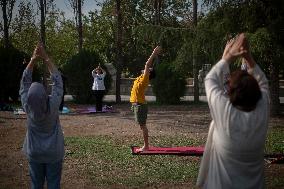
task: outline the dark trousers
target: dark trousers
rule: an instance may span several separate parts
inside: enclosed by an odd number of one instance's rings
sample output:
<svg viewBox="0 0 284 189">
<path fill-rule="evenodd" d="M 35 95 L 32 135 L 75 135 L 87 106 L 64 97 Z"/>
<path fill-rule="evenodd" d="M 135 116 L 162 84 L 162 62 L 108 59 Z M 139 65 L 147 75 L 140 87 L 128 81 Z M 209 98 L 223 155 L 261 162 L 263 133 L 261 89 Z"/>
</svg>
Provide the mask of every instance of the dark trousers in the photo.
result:
<svg viewBox="0 0 284 189">
<path fill-rule="evenodd" d="M 64 93 L 62 96 L 61 102 L 59 107 L 59 111 L 62 111 L 64 106 Z"/>
<path fill-rule="evenodd" d="M 102 102 L 105 92 L 105 90 L 94 90 L 95 97 L 96 103 L 96 111 L 102 111 Z"/>
</svg>

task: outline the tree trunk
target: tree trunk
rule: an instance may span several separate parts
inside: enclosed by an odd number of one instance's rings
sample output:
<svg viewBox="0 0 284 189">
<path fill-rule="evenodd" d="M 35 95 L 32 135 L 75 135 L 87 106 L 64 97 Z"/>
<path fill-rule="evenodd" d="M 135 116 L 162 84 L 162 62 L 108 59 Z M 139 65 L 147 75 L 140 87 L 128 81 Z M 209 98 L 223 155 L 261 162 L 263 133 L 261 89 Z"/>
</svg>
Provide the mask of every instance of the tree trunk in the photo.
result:
<svg viewBox="0 0 284 189">
<path fill-rule="evenodd" d="M 45 42 L 46 37 L 45 26 L 46 8 L 46 0 L 40 0 L 40 11 L 41 15 L 40 26 L 40 39 L 46 49 L 46 40 Z M 43 82 L 44 87 L 47 89 L 47 84 L 48 86 L 47 79 L 47 67 L 45 63 L 44 65 Z"/>
<path fill-rule="evenodd" d="M 160 25 L 160 16 L 161 4 L 161 0 L 154 0 L 154 25 Z"/>
<path fill-rule="evenodd" d="M 279 64 L 271 63 L 270 68 L 270 89 L 271 107 L 271 115 L 278 115 L 280 112 L 280 108 L 279 91 Z"/>
<path fill-rule="evenodd" d="M 8 48 L 9 46 L 9 30 L 8 23 L 7 8 L 7 0 L 2 0 L 2 4 L 1 2 L 2 8 L 2 12 L 4 24 L 4 44 L 5 48 Z"/>
<path fill-rule="evenodd" d="M 82 27 L 82 1 L 80 0 L 78 0 L 78 30 L 79 42 L 78 46 L 79 50 L 79 53 L 82 49 L 83 42 Z"/>
<path fill-rule="evenodd" d="M 193 52 L 193 67 L 194 83 L 194 102 L 199 102 L 199 90 L 198 73 L 198 64 L 196 58 L 196 53 L 194 49 Z M 196 33 L 195 37 L 197 35 L 196 31 L 197 21 L 197 0 L 193 0 L 192 2 L 193 6 L 193 24 L 195 31 L 195 35 Z"/>
<path fill-rule="evenodd" d="M 40 11 L 41 15 L 40 26 L 40 38 L 41 42 L 45 45 L 45 37 L 46 39 L 45 32 L 45 12 L 46 14 L 45 10 L 46 2 L 45 0 L 40 0 Z"/>
<path fill-rule="evenodd" d="M 158 3 L 158 14 L 157 19 L 158 25 L 161 25 L 161 12 L 162 0 L 159 0 Z"/>
<path fill-rule="evenodd" d="M 116 51 L 116 70 L 117 68 L 116 77 L 116 103 L 120 103 L 121 102 L 120 89 L 121 73 L 122 55 L 122 23 L 121 6 L 121 2 L 120 0 L 116 0 L 116 4 L 117 22 L 117 26 L 116 43 L 117 48 Z"/>
</svg>

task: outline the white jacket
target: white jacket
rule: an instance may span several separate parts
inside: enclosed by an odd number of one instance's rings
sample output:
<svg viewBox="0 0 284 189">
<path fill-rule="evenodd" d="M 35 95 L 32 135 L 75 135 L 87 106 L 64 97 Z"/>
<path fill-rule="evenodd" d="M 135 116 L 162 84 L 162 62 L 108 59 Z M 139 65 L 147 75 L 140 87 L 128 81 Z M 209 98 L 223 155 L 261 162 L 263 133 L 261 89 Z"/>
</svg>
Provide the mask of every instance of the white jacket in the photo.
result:
<svg viewBox="0 0 284 189">
<path fill-rule="evenodd" d="M 97 74 L 95 71 L 95 70 L 92 71 L 92 75 L 94 79 L 94 80 L 92 88 L 92 90 L 105 90 L 104 77 L 105 79 L 106 73 L 104 72 L 101 74 Z"/>
<path fill-rule="evenodd" d="M 213 119 L 210 125 L 208 136 L 197 181 L 197 185 L 202 188 L 209 189 L 260 189 L 265 187 L 264 174 L 264 148 L 268 126 L 269 116 L 269 95 L 268 82 L 264 74 L 257 64 L 250 72 L 257 81 L 262 92 L 262 96 L 257 105 L 256 109 L 250 112 L 241 111 L 232 106 L 228 98 L 224 93 L 224 79 L 229 73 L 229 64 L 224 60 L 220 60 L 211 70 L 205 78 L 205 86 L 207 98 L 212 118 Z"/>
</svg>

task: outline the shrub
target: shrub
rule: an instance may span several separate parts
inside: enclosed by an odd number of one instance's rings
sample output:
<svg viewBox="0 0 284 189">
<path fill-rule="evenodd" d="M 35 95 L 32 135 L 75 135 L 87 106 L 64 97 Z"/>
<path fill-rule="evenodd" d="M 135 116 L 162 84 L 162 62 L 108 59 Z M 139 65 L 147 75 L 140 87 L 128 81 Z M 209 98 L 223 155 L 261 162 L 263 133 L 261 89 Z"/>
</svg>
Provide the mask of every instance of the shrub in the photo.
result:
<svg viewBox="0 0 284 189">
<path fill-rule="evenodd" d="M 20 81 L 25 65 L 23 65 L 23 61 L 24 59 L 29 60 L 28 56 L 24 53 L 13 47 L 8 48 L 0 47 L 0 58 L 1 62 L 0 67 L 0 83 L 1 87 L 0 94 L 0 101 L 8 102 L 10 97 L 13 101 L 17 101 L 19 98 L 19 93 Z"/>
<path fill-rule="evenodd" d="M 185 78 L 180 75 L 180 74 L 173 70 L 170 64 L 164 64 L 162 63 L 156 67 L 156 78 L 152 80 L 153 88 L 153 92 L 155 93 L 157 102 L 163 104 L 178 104 L 180 101 L 180 97 L 184 96 L 184 95 L 186 88 L 186 83 Z"/>
<path fill-rule="evenodd" d="M 69 94 L 72 94 L 76 102 L 81 103 L 93 103 L 94 101 L 92 87 L 93 82 L 93 78 L 91 74 L 91 71 L 100 64 L 101 64 L 102 67 L 107 73 L 105 80 L 105 85 L 107 90 L 108 89 L 111 83 L 111 79 L 110 75 L 107 70 L 102 63 L 102 61 L 100 57 L 96 52 L 92 52 L 87 50 L 82 50 L 81 52 L 73 56 L 69 62 L 64 65 L 63 69 L 64 73 L 67 78 L 67 90 Z"/>
</svg>

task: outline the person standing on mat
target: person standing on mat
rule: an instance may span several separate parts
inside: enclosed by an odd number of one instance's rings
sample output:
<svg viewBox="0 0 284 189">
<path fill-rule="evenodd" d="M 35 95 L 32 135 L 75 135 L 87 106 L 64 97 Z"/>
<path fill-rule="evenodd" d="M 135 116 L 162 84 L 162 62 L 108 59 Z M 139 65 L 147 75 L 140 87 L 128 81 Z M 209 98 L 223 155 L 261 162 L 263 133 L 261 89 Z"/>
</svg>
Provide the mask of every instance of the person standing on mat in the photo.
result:
<svg viewBox="0 0 284 189">
<path fill-rule="evenodd" d="M 222 59 L 210 70 L 205 79 L 205 84 L 206 94 L 212 118 L 209 130 L 206 144 L 196 185 L 204 189 L 209 188 L 227 189 L 236 188 L 256 189 L 265 188 L 264 169 L 264 150 L 269 118 L 269 88 L 267 79 L 264 73 L 255 62 L 250 52 L 248 41 L 243 33 L 228 42 L 223 53 Z M 247 71 L 241 70 L 237 70 L 230 74 L 229 65 L 235 61 L 238 57 L 242 58 L 248 69 Z M 229 75 L 228 83 L 225 82 L 227 75 Z M 228 86 L 227 90 L 223 90 L 226 85 Z"/>
<path fill-rule="evenodd" d="M 96 110 L 97 112 L 101 112 L 102 110 L 102 102 L 105 92 L 105 88 L 104 79 L 106 75 L 105 69 L 104 71 L 101 67 L 102 66 L 99 66 L 92 71 L 92 75 L 94 79 L 93 86 L 92 85 L 92 90 L 94 91 L 96 103 Z"/>
<path fill-rule="evenodd" d="M 136 78 L 133 84 L 131 92 L 130 101 L 132 105 L 131 110 L 134 112 L 135 120 L 139 125 L 142 131 L 143 135 L 144 143 L 143 147 L 140 148 L 139 151 L 145 151 L 149 149 L 148 130 L 146 124 L 148 109 L 147 104 L 145 100 L 145 91 L 148 86 L 150 80 L 154 78 L 155 76 L 155 72 L 152 66 L 153 66 L 153 59 L 159 55 L 161 51 L 161 47 L 157 46 L 153 51 L 146 63 L 143 72 L 140 76 Z"/>
<path fill-rule="evenodd" d="M 61 75 L 46 52 L 41 42 L 36 47 L 30 61 L 24 71 L 22 77 L 20 84 L 20 90 L 19 92 L 21 99 L 22 106 L 27 115 L 27 131 L 23 146 L 23 150 L 29 161 L 29 171 L 31 179 L 31 188 L 43 189 L 45 180 L 47 181 L 47 187 L 50 188 L 56 189 L 60 188 L 60 184 L 63 160 L 64 156 L 64 138 L 59 119 L 59 107 L 63 93 L 63 87 Z M 51 75 L 51 79 L 53 83 L 51 95 L 48 95 L 44 87 L 41 83 L 35 82 L 32 83 L 32 76 L 34 64 L 40 57 L 48 68 Z"/>
</svg>

